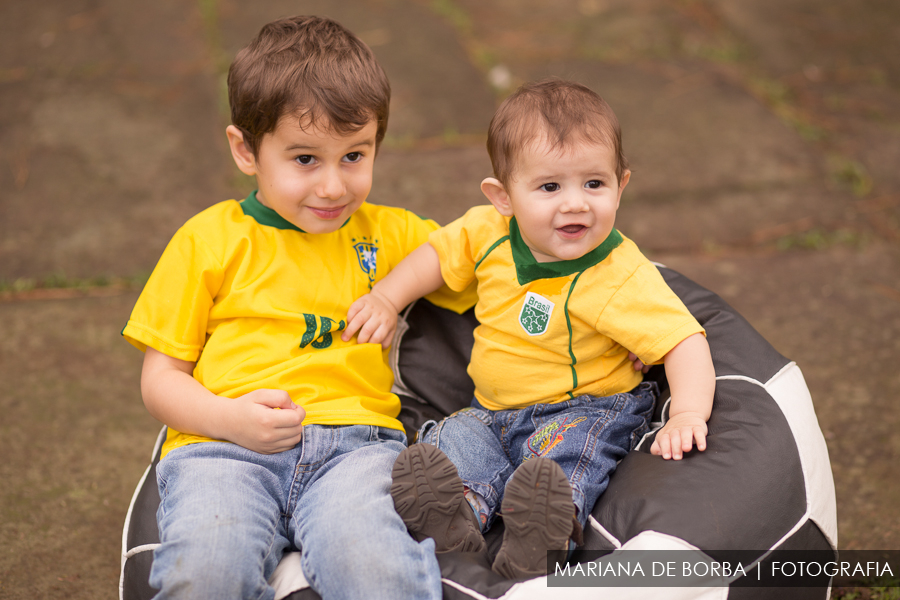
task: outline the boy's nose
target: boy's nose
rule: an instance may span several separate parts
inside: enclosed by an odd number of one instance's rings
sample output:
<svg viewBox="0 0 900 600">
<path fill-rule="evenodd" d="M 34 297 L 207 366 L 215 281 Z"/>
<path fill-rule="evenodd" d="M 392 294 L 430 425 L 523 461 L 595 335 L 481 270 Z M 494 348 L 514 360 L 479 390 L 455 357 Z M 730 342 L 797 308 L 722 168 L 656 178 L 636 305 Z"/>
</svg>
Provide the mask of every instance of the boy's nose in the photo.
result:
<svg viewBox="0 0 900 600">
<path fill-rule="evenodd" d="M 323 173 L 316 191 L 318 197 L 331 200 L 336 200 L 344 196 L 346 190 L 343 179 L 338 171 L 334 169 L 326 169 Z"/>
</svg>

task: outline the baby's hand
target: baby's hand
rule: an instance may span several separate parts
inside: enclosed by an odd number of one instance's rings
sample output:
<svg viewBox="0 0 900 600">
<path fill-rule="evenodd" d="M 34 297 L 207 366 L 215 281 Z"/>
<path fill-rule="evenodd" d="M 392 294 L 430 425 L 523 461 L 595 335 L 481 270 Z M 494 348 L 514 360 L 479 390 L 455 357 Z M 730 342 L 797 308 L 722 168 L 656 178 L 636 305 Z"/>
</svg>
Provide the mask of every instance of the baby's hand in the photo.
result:
<svg viewBox="0 0 900 600">
<path fill-rule="evenodd" d="M 386 298 L 377 292 L 373 291 L 357 299 L 350 307 L 348 311 L 348 324 L 341 338 L 345 342 L 350 340 L 358 330 L 358 343 L 379 343 L 385 348 L 389 347 L 392 341 L 398 318 L 398 309 Z"/>
<path fill-rule="evenodd" d="M 650 450 L 652 455 L 660 455 L 665 459 L 670 459 L 678 460 L 682 459 L 683 453 L 691 450 L 695 442 L 698 450 L 702 451 L 706 449 L 706 437 L 708 430 L 706 422 L 699 414 L 688 412 L 676 414 L 670 418 L 662 429 L 658 433 Z"/>
<path fill-rule="evenodd" d="M 645 374 L 649 371 L 650 367 L 642 362 L 633 352 L 629 352 L 628 356 L 628 360 L 633 363 L 633 367 L 635 371 L 640 371 Z"/>
</svg>

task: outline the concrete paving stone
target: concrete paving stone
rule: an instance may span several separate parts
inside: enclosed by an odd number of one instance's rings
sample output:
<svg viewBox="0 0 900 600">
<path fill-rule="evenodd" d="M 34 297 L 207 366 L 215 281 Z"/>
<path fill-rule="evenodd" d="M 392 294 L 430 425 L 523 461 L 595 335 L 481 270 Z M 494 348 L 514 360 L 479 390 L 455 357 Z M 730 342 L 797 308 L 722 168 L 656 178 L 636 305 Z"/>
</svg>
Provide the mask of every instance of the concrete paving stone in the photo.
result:
<svg viewBox="0 0 900 600">
<path fill-rule="evenodd" d="M 373 203 L 404 207 L 419 215 L 433 219 L 441 224 L 446 224 L 462 215 L 468 208 L 488 202 L 480 190 L 481 181 L 491 174 L 491 165 L 484 145 L 451 148 L 424 149 L 383 149 L 376 160 L 375 179 L 370 199 Z"/>
<path fill-rule="evenodd" d="M 724 247 L 751 249 L 763 244 L 790 243 L 794 236 L 816 231 L 846 230 L 845 236 L 856 235 L 857 220 L 846 220 L 853 204 L 846 193 L 829 190 L 821 186 L 797 186 L 775 186 L 744 190 L 721 189 L 656 196 L 632 194 L 626 188 L 617 216 L 616 226 L 637 243 L 645 253 L 681 251 L 692 252 Z"/>
<path fill-rule="evenodd" d="M 159 425 L 147 412 L 140 399 L 139 380 L 141 354 L 118 335 L 138 295 L 131 292 L 111 297 L 0 303 L 0 411 L 4 415 L 0 423 L 0 479 L 4 482 L 0 496 L 0 597 L 12 599 L 60 598 L 90 600 L 116 597 L 122 527 L 132 493 L 148 463 Z"/>
<path fill-rule="evenodd" d="M 892 0 L 840 0 L 823 3 L 817 0 L 756 0 L 752 3 L 738 0 L 709 0 L 709 2 L 727 22 L 728 26 L 742 35 L 771 74 L 778 76 L 812 67 L 831 71 L 846 65 L 859 69 L 874 68 L 886 75 L 895 87 L 900 85 L 900 5 Z"/>
<path fill-rule="evenodd" d="M 250 41 L 264 24 L 275 19 L 296 14 L 314 14 L 334 18 L 359 36 L 370 45 L 389 78 L 392 88 L 391 116 L 388 131 L 389 140 L 405 141 L 423 137 L 485 132 L 495 106 L 494 97 L 482 73 L 473 66 L 451 25 L 422 3 L 411 0 L 355 0 L 337 3 L 324 0 L 307 0 L 301 1 L 273 0 L 263 3 L 251 3 L 223 0 L 219 4 L 223 45 L 228 57 Z"/>
<path fill-rule="evenodd" d="M 5 191 L 0 200 L 0 279 L 43 278 L 53 274 L 84 278 L 102 275 L 130 276 L 150 269 L 173 232 L 190 216 L 223 197 L 226 177 L 223 125 L 216 107 L 216 88 L 197 8 L 170 0 L 157 3 L 152 11 L 141 11 L 133 1 L 65 2 L 50 0 L 36 10 L 24 3 L 4 3 L 0 11 L 4 43 L 2 70 L 7 79 L 0 82 L 0 165 L 0 185 Z"/>
<path fill-rule="evenodd" d="M 659 255 L 657 259 L 716 292 L 737 309 L 779 352 L 798 363 L 804 374 L 828 445 L 837 491 L 840 546 L 849 549 L 900 549 L 900 481 L 896 476 L 896 465 L 900 457 L 900 444 L 896 435 L 900 420 L 895 401 L 900 395 L 900 381 L 895 362 L 900 353 L 900 246 L 877 241 L 859 250 L 837 245 L 825 250 L 756 255 L 748 254 L 713 259 L 684 255 Z"/>
</svg>

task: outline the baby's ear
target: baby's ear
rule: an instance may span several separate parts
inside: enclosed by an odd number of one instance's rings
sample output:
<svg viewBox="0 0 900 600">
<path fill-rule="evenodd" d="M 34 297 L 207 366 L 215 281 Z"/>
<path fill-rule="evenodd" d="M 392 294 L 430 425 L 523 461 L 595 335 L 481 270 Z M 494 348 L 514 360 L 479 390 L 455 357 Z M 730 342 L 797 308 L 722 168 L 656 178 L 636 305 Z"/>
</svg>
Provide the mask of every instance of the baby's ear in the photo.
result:
<svg viewBox="0 0 900 600">
<path fill-rule="evenodd" d="M 513 213 L 509 197 L 503 184 L 497 179 L 493 177 L 488 177 L 483 180 L 481 184 L 481 189 L 483 193 L 500 214 L 507 217 L 512 217 Z"/>
<path fill-rule="evenodd" d="M 247 175 L 255 175 L 257 170 L 256 165 L 256 158 L 248 145 L 245 141 L 242 131 L 233 125 L 229 125 L 226 129 L 226 133 L 233 158 L 240 171 Z"/>
</svg>

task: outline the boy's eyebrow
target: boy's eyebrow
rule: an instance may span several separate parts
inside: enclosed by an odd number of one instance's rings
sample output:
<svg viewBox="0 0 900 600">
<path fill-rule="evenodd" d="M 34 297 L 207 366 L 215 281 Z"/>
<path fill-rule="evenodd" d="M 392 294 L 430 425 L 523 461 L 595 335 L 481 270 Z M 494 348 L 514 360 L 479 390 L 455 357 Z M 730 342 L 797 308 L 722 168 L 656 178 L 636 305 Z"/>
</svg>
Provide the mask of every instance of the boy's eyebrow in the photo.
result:
<svg viewBox="0 0 900 600">
<path fill-rule="evenodd" d="M 285 151 L 294 151 L 298 150 L 305 151 L 317 151 L 322 147 L 321 146 L 300 144 L 291 144 L 285 148 Z M 364 140 L 350 146 L 347 148 L 368 147 L 375 146 L 375 139 L 373 138 L 369 140 Z"/>
</svg>

